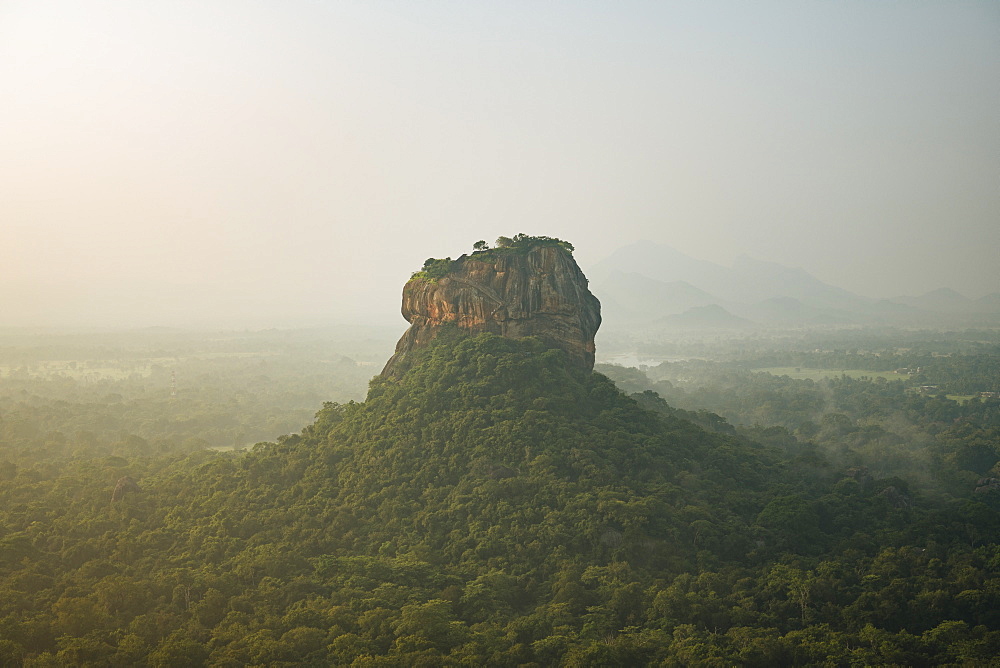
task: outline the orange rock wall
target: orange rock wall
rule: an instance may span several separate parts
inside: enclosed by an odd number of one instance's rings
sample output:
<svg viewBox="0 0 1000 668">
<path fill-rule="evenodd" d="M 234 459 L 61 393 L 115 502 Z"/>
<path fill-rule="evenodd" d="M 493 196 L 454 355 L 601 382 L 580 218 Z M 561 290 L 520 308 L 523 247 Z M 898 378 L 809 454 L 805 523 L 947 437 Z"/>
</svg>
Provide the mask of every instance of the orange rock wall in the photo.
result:
<svg viewBox="0 0 1000 668">
<path fill-rule="evenodd" d="M 536 336 L 566 351 L 574 362 L 592 370 L 594 362 L 594 337 L 601 323 L 600 302 L 589 291 L 586 278 L 569 252 L 557 246 L 538 246 L 525 253 L 498 253 L 492 258 L 483 252 L 461 257 L 448 275 L 436 280 L 417 278 L 408 282 L 403 290 L 401 315 L 412 324 L 397 344 L 396 352 L 383 371 L 383 375 L 399 375 L 405 370 L 408 352 L 428 344 L 446 323 L 452 323 L 472 334 L 487 332 L 510 338 Z"/>
</svg>

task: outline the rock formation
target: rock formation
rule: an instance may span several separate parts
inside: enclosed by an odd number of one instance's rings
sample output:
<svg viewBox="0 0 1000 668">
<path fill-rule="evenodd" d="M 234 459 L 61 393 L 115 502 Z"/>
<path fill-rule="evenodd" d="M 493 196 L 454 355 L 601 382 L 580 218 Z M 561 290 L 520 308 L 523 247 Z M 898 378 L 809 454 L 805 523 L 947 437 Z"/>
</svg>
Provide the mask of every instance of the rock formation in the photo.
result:
<svg viewBox="0 0 1000 668">
<path fill-rule="evenodd" d="M 121 500 L 127 493 L 137 493 L 141 492 L 141 488 L 137 484 L 130 476 L 124 476 L 119 478 L 113 491 L 111 501 L 113 502 Z"/>
<path fill-rule="evenodd" d="M 408 368 L 410 352 L 425 346 L 450 324 L 471 334 L 487 332 L 510 338 L 537 337 L 567 352 L 572 363 L 591 370 L 594 363 L 594 337 L 601 323 L 600 302 L 589 292 L 587 280 L 573 258 L 568 245 L 557 240 L 519 235 L 508 246 L 490 250 L 481 250 L 453 261 L 429 260 L 426 266 L 435 265 L 436 272 L 417 272 L 403 288 L 401 315 L 412 324 L 398 342 L 395 353 L 382 372 L 383 376 L 400 376 Z"/>
</svg>

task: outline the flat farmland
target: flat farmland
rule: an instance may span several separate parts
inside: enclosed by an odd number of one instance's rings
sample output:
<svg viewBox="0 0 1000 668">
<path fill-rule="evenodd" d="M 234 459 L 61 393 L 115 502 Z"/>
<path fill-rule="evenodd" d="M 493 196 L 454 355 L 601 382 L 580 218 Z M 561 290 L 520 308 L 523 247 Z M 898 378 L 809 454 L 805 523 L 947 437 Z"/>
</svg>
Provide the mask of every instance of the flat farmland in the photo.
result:
<svg viewBox="0 0 1000 668">
<path fill-rule="evenodd" d="M 904 380 L 908 378 L 908 374 L 898 374 L 892 371 L 876 371 L 860 369 L 834 369 L 798 367 L 772 367 L 768 368 L 760 368 L 755 370 L 778 376 L 787 376 L 794 379 L 804 379 L 819 380 L 827 378 L 839 378 L 842 374 L 853 378 L 867 377 L 872 379 L 880 377 L 890 380 Z"/>
</svg>

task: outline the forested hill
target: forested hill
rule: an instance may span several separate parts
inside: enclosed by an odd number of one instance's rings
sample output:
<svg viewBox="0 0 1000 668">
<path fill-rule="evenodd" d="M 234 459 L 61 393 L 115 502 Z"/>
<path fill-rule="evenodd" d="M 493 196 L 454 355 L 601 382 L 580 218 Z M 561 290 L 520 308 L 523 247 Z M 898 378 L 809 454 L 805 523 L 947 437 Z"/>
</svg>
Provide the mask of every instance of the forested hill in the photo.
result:
<svg viewBox="0 0 1000 668">
<path fill-rule="evenodd" d="M 547 581 L 570 561 L 604 565 L 621 559 L 653 568 L 693 566 L 697 555 L 693 545 L 671 539 L 682 529 L 666 509 L 683 501 L 685 506 L 700 506 L 716 523 L 745 526 L 747 494 L 758 488 L 774 456 L 729 437 L 708 433 L 686 420 L 659 417 L 621 394 L 608 379 L 567 364 L 567 354 L 532 339 L 515 340 L 483 335 L 434 345 L 420 365 L 400 381 L 375 379 L 365 404 L 327 408 L 295 444 L 299 451 L 317 457 L 306 477 L 336 483 L 332 491 L 346 512 L 340 521 L 352 522 L 340 534 L 347 549 L 365 552 L 376 546 L 380 554 L 417 553 L 437 564 L 470 572 L 499 567 L 509 574 Z M 682 485 L 681 472 L 696 467 L 717 472 L 705 477 L 705 485 Z M 749 535 L 733 532 L 729 548 L 740 554 L 750 548 Z"/>
<path fill-rule="evenodd" d="M 722 419 L 698 413 L 701 428 L 650 392 L 626 398 L 607 378 L 567 363 L 566 353 L 535 340 L 483 336 L 439 336 L 400 378 L 375 378 L 365 403 L 327 404 L 301 434 L 258 445 L 249 453 L 205 453 L 165 460 L 112 458 L 48 463 L 46 469 L 22 470 L 0 482 L 0 660 L 9 665 L 624 666 L 649 665 L 989 665 L 1000 649 L 1000 556 L 995 492 L 974 500 L 921 497 L 901 479 L 874 480 L 862 471 L 836 470 L 806 443 L 766 448 L 737 435 Z M 141 487 L 110 498 L 114 481 L 127 474 Z"/>
</svg>

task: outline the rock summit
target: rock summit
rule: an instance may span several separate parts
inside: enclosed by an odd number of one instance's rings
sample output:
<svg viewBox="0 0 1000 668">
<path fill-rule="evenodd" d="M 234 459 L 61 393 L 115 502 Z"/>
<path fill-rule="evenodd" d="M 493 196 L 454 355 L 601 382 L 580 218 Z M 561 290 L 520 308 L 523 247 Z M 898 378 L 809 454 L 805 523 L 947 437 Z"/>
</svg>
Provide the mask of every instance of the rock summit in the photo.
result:
<svg viewBox="0 0 1000 668">
<path fill-rule="evenodd" d="M 411 325 L 398 342 L 395 351 L 383 370 L 382 376 L 399 377 L 409 368 L 411 352 L 425 346 L 447 328 L 453 327 L 464 333 L 475 334 L 486 332 L 509 338 L 536 337 L 567 353 L 571 362 L 591 370 L 594 364 L 594 337 L 601 323 L 600 302 L 588 289 L 588 281 L 572 256 L 572 246 L 566 242 L 548 237 L 534 237 L 520 234 L 512 238 L 500 237 L 496 248 L 488 249 L 483 241 L 476 244 L 477 251 L 456 259 L 428 259 L 422 271 L 416 272 L 403 288 L 401 314 Z"/>
</svg>

